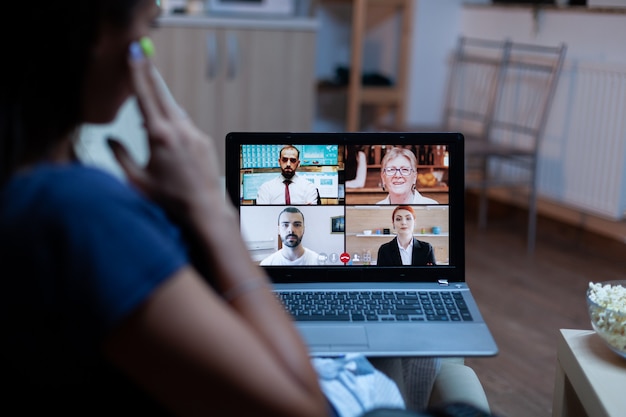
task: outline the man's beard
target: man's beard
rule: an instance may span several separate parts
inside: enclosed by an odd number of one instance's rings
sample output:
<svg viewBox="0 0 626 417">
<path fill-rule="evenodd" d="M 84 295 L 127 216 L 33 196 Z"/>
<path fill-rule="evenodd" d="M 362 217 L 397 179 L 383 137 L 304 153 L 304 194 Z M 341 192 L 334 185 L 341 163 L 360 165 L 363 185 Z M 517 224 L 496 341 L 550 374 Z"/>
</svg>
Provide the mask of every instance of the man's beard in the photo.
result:
<svg viewBox="0 0 626 417">
<path fill-rule="evenodd" d="M 301 238 L 294 234 L 288 234 L 283 240 L 283 245 L 289 247 L 293 248 L 298 246 L 301 242 Z M 295 240 L 289 240 L 290 236 L 295 238 Z"/>
<path fill-rule="evenodd" d="M 295 170 L 285 171 L 287 170 L 282 170 L 282 174 L 284 178 L 291 179 L 295 174 Z"/>
</svg>

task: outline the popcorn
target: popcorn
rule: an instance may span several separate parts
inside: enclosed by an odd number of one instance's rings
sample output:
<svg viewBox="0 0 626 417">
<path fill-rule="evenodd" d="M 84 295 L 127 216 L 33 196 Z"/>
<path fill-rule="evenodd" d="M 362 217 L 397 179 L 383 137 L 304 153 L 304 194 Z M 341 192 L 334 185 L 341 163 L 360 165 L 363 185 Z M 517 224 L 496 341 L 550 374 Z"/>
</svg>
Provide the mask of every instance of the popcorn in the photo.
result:
<svg viewBox="0 0 626 417">
<path fill-rule="evenodd" d="M 597 333 L 615 350 L 619 351 L 622 355 L 626 355 L 626 289 L 621 285 L 602 284 L 589 282 L 588 297 L 590 301 L 597 305 L 589 304 L 589 310 L 592 323 Z"/>
</svg>

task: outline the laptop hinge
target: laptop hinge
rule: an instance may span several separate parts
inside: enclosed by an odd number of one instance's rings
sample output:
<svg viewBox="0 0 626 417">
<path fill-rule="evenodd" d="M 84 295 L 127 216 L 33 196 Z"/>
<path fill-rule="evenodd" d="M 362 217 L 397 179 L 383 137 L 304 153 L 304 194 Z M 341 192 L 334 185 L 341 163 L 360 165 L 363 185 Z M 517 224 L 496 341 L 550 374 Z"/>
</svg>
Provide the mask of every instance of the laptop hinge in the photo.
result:
<svg viewBox="0 0 626 417">
<path fill-rule="evenodd" d="M 448 286 L 449 284 L 448 280 L 446 279 L 438 279 L 438 284 L 441 286 Z"/>
</svg>

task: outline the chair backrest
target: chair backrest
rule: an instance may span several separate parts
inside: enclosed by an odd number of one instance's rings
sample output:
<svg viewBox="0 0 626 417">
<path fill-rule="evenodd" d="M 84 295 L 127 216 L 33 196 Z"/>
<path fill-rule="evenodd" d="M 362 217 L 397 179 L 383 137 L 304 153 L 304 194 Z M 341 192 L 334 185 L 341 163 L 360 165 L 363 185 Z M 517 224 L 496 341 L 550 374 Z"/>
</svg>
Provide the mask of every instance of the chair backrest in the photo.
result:
<svg viewBox="0 0 626 417">
<path fill-rule="evenodd" d="M 478 136 L 483 136 L 489 128 L 494 108 L 499 82 L 502 76 L 502 64 L 505 60 L 510 46 L 510 42 L 466 37 L 460 37 L 454 54 L 451 59 L 448 86 L 445 101 L 443 126 L 448 130 L 460 131 Z"/>
<path fill-rule="evenodd" d="M 566 53 L 566 47 L 563 43 L 559 46 L 547 46 L 526 44 L 507 41 L 506 52 L 503 60 L 495 98 L 486 136 L 489 141 L 531 152 L 536 156 L 543 136 L 548 116 L 553 100 Z"/>
</svg>

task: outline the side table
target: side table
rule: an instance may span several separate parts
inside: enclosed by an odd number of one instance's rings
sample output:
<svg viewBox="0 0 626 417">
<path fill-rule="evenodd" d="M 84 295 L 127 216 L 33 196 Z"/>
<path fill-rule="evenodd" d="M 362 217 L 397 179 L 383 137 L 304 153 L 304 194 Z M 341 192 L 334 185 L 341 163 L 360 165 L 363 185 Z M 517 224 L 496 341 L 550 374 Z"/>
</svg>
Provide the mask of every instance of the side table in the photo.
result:
<svg viewBox="0 0 626 417">
<path fill-rule="evenodd" d="M 593 330 L 581 330 L 561 329 L 557 349 L 557 364 L 552 415 L 554 417 L 576 417 L 580 416 L 603 417 L 616 417 L 625 415 L 626 405 L 626 360 L 610 350 Z"/>
</svg>

